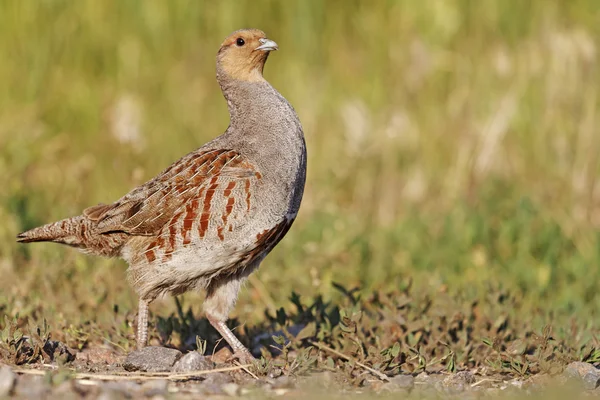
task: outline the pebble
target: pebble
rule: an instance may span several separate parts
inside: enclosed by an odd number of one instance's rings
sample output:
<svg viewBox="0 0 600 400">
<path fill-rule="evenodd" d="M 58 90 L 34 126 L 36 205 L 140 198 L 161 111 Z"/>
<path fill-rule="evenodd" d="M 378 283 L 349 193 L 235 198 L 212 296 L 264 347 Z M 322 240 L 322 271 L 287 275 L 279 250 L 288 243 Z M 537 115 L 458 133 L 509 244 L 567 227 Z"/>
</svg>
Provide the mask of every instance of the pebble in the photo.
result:
<svg viewBox="0 0 600 400">
<path fill-rule="evenodd" d="M 211 361 L 216 364 L 220 364 L 225 363 L 233 357 L 233 353 L 227 347 L 223 347 L 218 351 L 211 357 Z"/>
<path fill-rule="evenodd" d="M 149 372 L 166 372 L 170 371 L 174 364 L 181 358 L 182 354 L 179 350 L 156 346 L 150 346 L 139 350 L 137 350 L 129 354 L 123 364 L 124 369 L 130 372 L 136 371 Z"/>
<path fill-rule="evenodd" d="M 6 366 L 2 366 L 0 369 L 0 398 L 8 396 L 12 391 L 14 387 L 16 382 L 17 376 L 10 367 Z"/>
<path fill-rule="evenodd" d="M 210 370 L 214 368 L 213 362 L 206 357 L 202 355 L 196 351 L 193 351 L 186 354 L 178 360 L 172 368 L 172 372 L 177 373 L 183 373 L 195 371 Z"/>
</svg>

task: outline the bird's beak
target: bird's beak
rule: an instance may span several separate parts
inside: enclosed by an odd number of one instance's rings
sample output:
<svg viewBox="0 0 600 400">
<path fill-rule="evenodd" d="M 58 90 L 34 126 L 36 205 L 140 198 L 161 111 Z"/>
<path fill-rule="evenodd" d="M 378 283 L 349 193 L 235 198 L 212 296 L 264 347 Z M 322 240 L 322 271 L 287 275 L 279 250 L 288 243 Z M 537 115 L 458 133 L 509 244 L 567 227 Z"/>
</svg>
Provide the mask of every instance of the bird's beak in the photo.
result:
<svg viewBox="0 0 600 400">
<path fill-rule="evenodd" d="M 262 44 L 254 50 L 271 51 L 278 50 L 278 47 L 277 43 L 269 39 L 264 38 L 260 38 L 258 42 Z"/>
</svg>

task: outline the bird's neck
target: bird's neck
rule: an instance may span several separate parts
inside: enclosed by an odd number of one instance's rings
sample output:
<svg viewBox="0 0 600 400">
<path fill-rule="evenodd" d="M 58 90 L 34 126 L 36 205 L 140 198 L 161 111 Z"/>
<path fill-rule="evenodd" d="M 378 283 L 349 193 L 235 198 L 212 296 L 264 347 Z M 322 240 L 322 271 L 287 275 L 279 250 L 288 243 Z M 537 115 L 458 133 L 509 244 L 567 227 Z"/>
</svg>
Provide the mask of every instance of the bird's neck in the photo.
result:
<svg viewBox="0 0 600 400">
<path fill-rule="evenodd" d="M 226 100 L 232 124 L 241 119 L 258 118 L 270 104 L 277 103 L 280 97 L 275 89 L 265 80 L 258 82 L 249 82 L 234 80 L 228 80 L 224 82 L 220 80 L 219 82 L 221 86 L 222 92 Z"/>
</svg>

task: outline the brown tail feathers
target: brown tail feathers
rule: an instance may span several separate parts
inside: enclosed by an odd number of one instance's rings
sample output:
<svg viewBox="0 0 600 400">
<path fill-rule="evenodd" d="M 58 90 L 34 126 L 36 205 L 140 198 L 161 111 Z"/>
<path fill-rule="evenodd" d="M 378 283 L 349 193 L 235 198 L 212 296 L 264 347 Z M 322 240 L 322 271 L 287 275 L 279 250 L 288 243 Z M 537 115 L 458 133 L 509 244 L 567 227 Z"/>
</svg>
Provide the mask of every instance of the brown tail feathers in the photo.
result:
<svg viewBox="0 0 600 400">
<path fill-rule="evenodd" d="M 72 218 L 66 219 L 53 223 L 45 225 L 20 233 L 17 237 L 17 242 L 25 243 L 51 241 L 52 242 L 70 245 L 77 245 L 79 235 L 81 228 L 81 217 L 74 217 Z"/>
</svg>

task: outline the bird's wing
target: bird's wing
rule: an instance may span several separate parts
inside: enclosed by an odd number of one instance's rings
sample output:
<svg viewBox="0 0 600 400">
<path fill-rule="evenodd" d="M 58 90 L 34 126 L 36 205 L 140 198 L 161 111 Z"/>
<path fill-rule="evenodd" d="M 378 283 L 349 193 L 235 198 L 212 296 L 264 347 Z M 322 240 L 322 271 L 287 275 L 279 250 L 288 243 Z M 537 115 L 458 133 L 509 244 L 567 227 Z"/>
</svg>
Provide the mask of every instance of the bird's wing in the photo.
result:
<svg viewBox="0 0 600 400">
<path fill-rule="evenodd" d="M 133 235 L 148 236 L 157 234 L 181 207 L 198 196 L 203 192 L 205 196 L 207 191 L 215 190 L 217 182 L 232 181 L 260 177 L 260 174 L 247 159 L 234 150 L 210 150 L 192 153 L 178 161 L 154 179 L 135 189 L 114 203 L 106 205 L 102 204 L 85 209 L 83 213 L 89 220 L 96 221 L 97 233 L 124 232 Z"/>
</svg>

